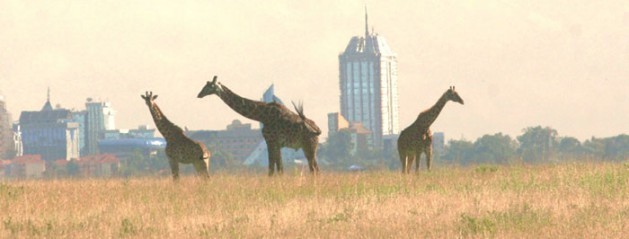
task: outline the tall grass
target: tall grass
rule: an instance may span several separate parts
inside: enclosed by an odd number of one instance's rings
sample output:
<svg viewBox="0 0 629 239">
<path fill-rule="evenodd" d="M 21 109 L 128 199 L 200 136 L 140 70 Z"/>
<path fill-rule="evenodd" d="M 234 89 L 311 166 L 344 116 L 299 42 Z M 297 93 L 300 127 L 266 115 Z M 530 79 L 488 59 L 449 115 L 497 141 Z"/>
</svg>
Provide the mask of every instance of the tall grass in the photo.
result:
<svg viewBox="0 0 629 239">
<path fill-rule="evenodd" d="M 268 178 L 263 174 L 214 174 L 208 182 L 192 177 L 185 177 L 176 184 L 169 177 L 101 180 L 11 181 L 0 182 L 0 238 L 295 238 L 523 238 L 622 238 L 629 229 L 629 166 L 622 164 L 567 163 L 555 165 L 481 166 L 466 168 L 438 168 L 432 172 L 403 176 L 397 172 L 323 173 L 317 178 L 290 173 L 281 177 Z"/>
</svg>

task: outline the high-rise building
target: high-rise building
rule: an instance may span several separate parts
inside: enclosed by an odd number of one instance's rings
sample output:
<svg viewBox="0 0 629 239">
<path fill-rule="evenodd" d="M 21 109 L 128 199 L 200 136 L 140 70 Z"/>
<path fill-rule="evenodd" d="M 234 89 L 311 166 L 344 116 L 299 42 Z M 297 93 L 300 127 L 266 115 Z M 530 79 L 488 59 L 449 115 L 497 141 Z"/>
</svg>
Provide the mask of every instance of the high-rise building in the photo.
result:
<svg viewBox="0 0 629 239">
<path fill-rule="evenodd" d="M 0 159 L 11 158 L 15 155 L 14 149 L 14 145 L 11 115 L 9 113 L 6 108 L 4 97 L 0 94 Z"/>
<path fill-rule="evenodd" d="M 41 111 L 23 111 L 20 116 L 19 125 L 21 129 L 24 155 L 34 155 L 39 154 L 45 160 L 54 160 L 63 159 L 67 160 L 79 158 L 79 125 L 72 118 L 72 114 L 70 110 L 58 108 L 54 110 L 50 102 L 50 93 L 48 99 Z"/>
<path fill-rule="evenodd" d="M 390 48 L 383 37 L 373 32 L 369 32 L 367 12 L 365 14 L 365 35 L 352 37 L 343 53 L 339 55 L 340 99 L 341 114 L 350 122 L 359 122 L 372 133 L 368 144 L 378 148 L 382 148 L 382 140 L 384 135 L 399 134 L 398 109 L 397 66 L 397 56 Z"/>
<path fill-rule="evenodd" d="M 98 148 L 98 141 L 104 138 L 106 130 L 115 130 L 115 112 L 111 106 L 111 102 L 95 102 L 90 98 L 88 98 L 86 104 L 85 129 L 85 154 L 87 155 L 99 153 Z"/>
</svg>

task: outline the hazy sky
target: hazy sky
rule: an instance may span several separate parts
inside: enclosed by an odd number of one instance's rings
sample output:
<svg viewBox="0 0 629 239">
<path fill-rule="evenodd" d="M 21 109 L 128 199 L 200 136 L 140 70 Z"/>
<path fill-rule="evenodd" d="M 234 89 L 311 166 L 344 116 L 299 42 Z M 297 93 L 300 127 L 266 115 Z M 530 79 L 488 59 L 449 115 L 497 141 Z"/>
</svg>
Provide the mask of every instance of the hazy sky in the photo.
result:
<svg viewBox="0 0 629 239">
<path fill-rule="evenodd" d="M 303 100 L 306 114 L 327 133 L 327 113 L 339 111 L 338 58 L 352 36 L 364 34 L 364 4 L 368 6 L 370 27 L 383 36 L 398 55 L 399 71 L 400 126 L 404 128 L 413 122 L 419 112 L 431 106 L 450 85 L 455 85 L 466 105 L 448 103 L 432 127 L 433 131 L 444 131 L 447 138 L 474 140 L 482 135 L 503 132 L 515 137 L 526 127 L 541 125 L 556 128 L 561 136 L 574 136 L 582 140 L 592 136 L 605 137 L 629 132 L 629 2 L 625 0 L 612 1 L 534 0 L 480 0 L 340 1 L 336 0 L 288 1 L 44 1 L 0 0 L 0 90 L 15 121 L 22 110 L 40 110 L 46 99 L 47 87 L 51 88 L 53 105 L 82 110 L 88 97 L 111 101 L 117 113 L 116 122 L 118 128 L 134 128 L 142 124 L 154 125 L 140 94 L 148 90 L 160 95 L 156 102 L 174 123 L 193 129 L 222 129 L 234 119 L 250 122 L 234 112 L 215 96 L 201 99 L 195 97 L 206 81 L 216 74 L 222 83 L 243 96 L 257 100 L 271 83 L 276 85 L 276 94 L 286 102 Z"/>
</svg>

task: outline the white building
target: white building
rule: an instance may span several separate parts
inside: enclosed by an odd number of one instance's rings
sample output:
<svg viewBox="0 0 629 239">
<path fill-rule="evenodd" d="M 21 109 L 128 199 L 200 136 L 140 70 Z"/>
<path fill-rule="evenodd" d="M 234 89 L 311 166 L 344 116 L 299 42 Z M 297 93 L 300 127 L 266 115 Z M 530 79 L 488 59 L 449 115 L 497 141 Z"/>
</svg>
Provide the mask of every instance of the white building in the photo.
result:
<svg viewBox="0 0 629 239">
<path fill-rule="evenodd" d="M 398 107 L 397 64 L 397 56 L 390 48 L 383 37 L 368 30 L 367 15 L 365 13 L 365 36 L 353 36 L 344 52 L 339 55 L 340 83 L 340 107 L 342 116 L 350 122 L 359 122 L 371 132 L 369 144 L 378 148 L 382 147 L 382 137 L 386 135 L 399 134 Z"/>
</svg>

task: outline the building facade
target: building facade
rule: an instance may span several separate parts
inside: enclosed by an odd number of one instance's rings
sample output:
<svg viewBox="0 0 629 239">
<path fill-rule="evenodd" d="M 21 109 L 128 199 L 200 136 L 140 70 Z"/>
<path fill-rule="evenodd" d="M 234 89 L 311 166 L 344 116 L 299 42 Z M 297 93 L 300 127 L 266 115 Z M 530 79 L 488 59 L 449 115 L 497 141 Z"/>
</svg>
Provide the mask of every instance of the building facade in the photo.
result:
<svg viewBox="0 0 629 239">
<path fill-rule="evenodd" d="M 349 123 L 340 113 L 336 112 L 332 113 L 328 113 L 328 135 L 330 135 L 339 131 L 342 129 L 347 128 L 349 127 Z"/>
<path fill-rule="evenodd" d="M 370 146 L 371 131 L 370 131 L 359 122 L 348 122 L 343 116 L 338 113 L 328 113 L 328 136 L 332 136 L 337 133 L 342 132 L 347 132 L 350 137 L 350 143 L 351 147 L 350 152 L 351 155 L 356 155 L 356 153 L 362 150 L 369 148 Z"/>
<path fill-rule="evenodd" d="M 365 35 L 352 37 L 344 52 L 339 55 L 340 101 L 341 114 L 350 122 L 359 122 L 371 132 L 369 144 L 378 148 L 382 148 L 382 140 L 384 135 L 393 135 L 399 133 L 397 70 L 397 56 L 390 48 L 383 37 L 368 30 L 367 15 L 365 13 Z"/>
<path fill-rule="evenodd" d="M 19 124 L 20 124 L 24 155 L 41 155 L 43 160 L 54 160 L 63 159 L 67 160 L 79 158 L 79 124 L 73 121 L 71 111 L 66 109 L 53 109 L 50 102 L 50 96 L 41 111 L 23 111 L 20 116 Z"/>
<path fill-rule="evenodd" d="M 104 139 L 106 130 L 115 130 L 115 112 L 110 102 L 95 102 L 90 98 L 88 98 L 86 103 L 85 124 L 85 146 L 84 155 L 99 154 L 98 143 L 99 140 Z"/>
<path fill-rule="evenodd" d="M 254 129 L 251 124 L 244 124 L 238 120 L 234 120 L 231 124 L 227 126 L 225 130 L 211 131 L 190 131 L 187 135 L 191 138 L 205 143 L 212 148 L 217 148 L 214 150 L 220 150 L 232 156 L 234 160 L 241 162 L 245 161 L 248 157 L 260 143 L 264 141 L 260 129 Z"/>
</svg>

